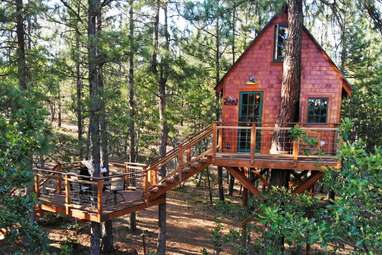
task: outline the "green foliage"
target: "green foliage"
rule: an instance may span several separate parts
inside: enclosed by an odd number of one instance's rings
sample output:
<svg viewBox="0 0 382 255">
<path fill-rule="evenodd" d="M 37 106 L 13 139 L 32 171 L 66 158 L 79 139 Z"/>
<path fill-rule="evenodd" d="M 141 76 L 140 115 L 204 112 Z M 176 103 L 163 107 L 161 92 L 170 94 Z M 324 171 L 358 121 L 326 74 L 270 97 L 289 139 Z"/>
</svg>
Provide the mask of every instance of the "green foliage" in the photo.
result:
<svg viewBox="0 0 382 255">
<path fill-rule="evenodd" d="M 0 149 L 0 228 L 6 228 L 9 232 L 6 237 L 6 242 L 14 245 L 16 250 L 28 253 L 36 253 L 46 247 L 46 242 L 44 234 L 32 219 L 34 202 L 33 194 L 29 192 L 32 186 L 32 160 L 33 156 L 46 151 L 49 138 L 49 133 L 45 123 L 45 110 L 41 108 L 35 95 L 31 92 L 26 96 L 13 86 L 0 82 L 0 110 L 3 114 L 0 115 Z"/>
<path fill-rule="evenodd" d="M 380 202 L 382 198 L 382 149 L 378 148 L 373 152 L 367 152 L 363 143 L 346 143 L 341 150 L 342 161 L 343 167 L 340 173 L 331 172 L 331 174 L 326 175 L 326 181 L 330 187 L 339 194 L 334 204 L 330 207 L 331 211 L 333 229 L 333 233 L 336 238 L 333 240 L 337 243 L 349 243 L 357 252 L 372 252 L 377 253 L 382 250 L 382 207 Z"/>
<path fill-rule="evenodd" d="M 336 200 L 332 202 L 325 201 L 305 195 L 296 195 L 282 189 L 273 189 L 266 197 L 265 203 L 260 204 L 255 214 L 256 220 L 265 228 L 254 228 L 261 233 L 261 237 L 257 240 L 256 245 L 257 249 L 265 253 L 278 253 L 279 249 L 274 240 L 283 237 L 286 244 L 293 249 L 297 251 L 306 244 L 317 244 L 322 248 L 326 250 L 329 244 L 339 251 L 345 245 L 351 246 L 356 253 L 364 253 L 377 254 L 382 248 L 382 208 L 380 202 L 382 198 L 382 150 L 378 149 L 372 153 L 368 153 L 363 145 L 358 143 L 346 143 L 340 151 L 343 164 L 341 172 L 327 170 L 324 182 L 325 186 L 336 191 Z"/>
<path fill-rule="evenodd" d="M 364 17 L 352 16 L 352 21 L 358 24 L 355 26 L 349 26 L 346 32 L 348 38 L 346 51 L 347 55 L 346 62 L 346 71 L 351 79 L 353 87 L 353 94 L 347 101 L 343 109 L 344 115 L 352 120 L 353 124 L 353 129 L 351 135 L 352 140 L 361 139 L 365 141 L 366 147 L 369 151 L 373 150 L 375 146 L 382 146 L 382 138 L 379 133 L 382 133 L 382 73 L 382 41 L 380 35 L 372 33 L 370 25 Z"/>
</svg>

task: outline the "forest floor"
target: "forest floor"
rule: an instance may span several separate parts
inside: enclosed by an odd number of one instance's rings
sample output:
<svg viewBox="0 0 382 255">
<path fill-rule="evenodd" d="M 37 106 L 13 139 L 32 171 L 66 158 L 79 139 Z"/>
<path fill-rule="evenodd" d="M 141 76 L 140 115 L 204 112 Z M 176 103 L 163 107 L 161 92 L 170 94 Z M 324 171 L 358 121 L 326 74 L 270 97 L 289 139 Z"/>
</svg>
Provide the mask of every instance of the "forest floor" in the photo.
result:
<svg viewBox="0 0 382 255">
<path fill-rule="evenodd" d="M 167 198 L 167 254 L 182 254 L 187 255 L 201 254 L 204 247 L 211 255 L 213 251 L 213 242 L 211 236 L 211 232 L 218 222 L 222 225 L 224 233 L 234 228 L 239 230 L 238 226 L 240 221 L 224 214 L 219 206 L 209 206 L 208 190 L 205 186 L 195 187 L 194 181 L 190 181 L 184 186 L 168 193 Z M 137 213 L 137 223 L 138 231 L 132 234 L 129 228 L 129 215 L 118 218 L 113 221 L 113 228 L 114 246 L 116 249 L 116 254 L 125 254 L 130 248 L 134 248 L 138 250 L 139 254 L 143 254 L 142 234 L 144 233 L 147 250 L 153 252 L 155 251 L 158 229 L 157 225 L 158 209 L 157 205 Z M 67 249 L 72 249 L 77 254 L 88 254 L 90 241 L 90 231 L 88 223 L 76 223 L 72 220 L 54 219 L 51 218 L 43 225 L 48 234 L 52 250 L 58 252 Z M 227 201 L 239 205 L 240 198 L 237 190 L 233 196 L 226 197 Z M 228 251 L 224 251 L 220 254 L 232 254 Z"/>
</svg>

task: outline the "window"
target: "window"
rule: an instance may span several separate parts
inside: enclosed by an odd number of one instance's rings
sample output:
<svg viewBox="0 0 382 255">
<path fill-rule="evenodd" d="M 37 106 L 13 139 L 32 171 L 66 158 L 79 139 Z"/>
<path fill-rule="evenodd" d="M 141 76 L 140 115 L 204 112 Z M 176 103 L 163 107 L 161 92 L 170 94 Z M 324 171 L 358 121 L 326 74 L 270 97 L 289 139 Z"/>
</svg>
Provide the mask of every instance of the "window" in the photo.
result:
<svg viewBox="0 0 382 255">
<path fill-rule="evenodd" d="M 278 24 L 275 28 L 275 40 L 274 59 L 276 61 L 282 61 L 285 55 L 285 46 L 288 35 L 287 26 Z"/>
<path fill-rule="evenodd" d="M 307 122 L 310 123 L 325 123 L 327 122 L 328 104 L 328 99 L 326 98 L 308 98 L 308 117 Z"/>
</svg>

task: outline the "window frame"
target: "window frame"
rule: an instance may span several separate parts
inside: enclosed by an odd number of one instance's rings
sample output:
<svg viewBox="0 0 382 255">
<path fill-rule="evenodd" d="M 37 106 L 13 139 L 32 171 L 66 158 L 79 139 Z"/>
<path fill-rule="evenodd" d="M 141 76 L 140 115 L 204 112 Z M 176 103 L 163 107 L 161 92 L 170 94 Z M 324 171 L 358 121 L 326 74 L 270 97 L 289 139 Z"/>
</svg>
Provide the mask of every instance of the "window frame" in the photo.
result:
<svg viewBox="0 0 382 255">
<path fill-rule="evenodd" d="M 328 124 L 329 106 L 329 97 L 325 96 L 310 96 L 307 99 L 306 103 L 307 101 L 306 119 L 306 123 L 309 124 Z M 311 99 L 318 100 L 316 99 L 322 100 L 326 100 L 327 104 L 326 105 L 326 111 L 325 122 L 309 121 L 309 106 L 310 108 L 309 100 Z"/>
<path fill-rule="evenodd" d="M 278 52 L 277 51 L 278 39 L 278 35 L 279 27 L 288 28 L 288 25 L 285 23 L 279 23 L 274 26 L 274 37 L 273 58 L 272 56 L 273 62 L 278 63 L 282 63 L 284 61 L 284 57 L 279 57 L 277 56 Z"/>
</svg>

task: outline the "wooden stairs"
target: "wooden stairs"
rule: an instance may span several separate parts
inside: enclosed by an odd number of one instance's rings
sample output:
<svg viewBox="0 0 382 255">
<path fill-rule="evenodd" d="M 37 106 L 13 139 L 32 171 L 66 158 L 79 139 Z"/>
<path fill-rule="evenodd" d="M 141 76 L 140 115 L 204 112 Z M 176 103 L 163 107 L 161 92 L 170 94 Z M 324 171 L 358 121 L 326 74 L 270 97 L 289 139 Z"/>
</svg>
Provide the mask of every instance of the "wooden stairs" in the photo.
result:
<svg viewBox="0 0 382 255">
<path fill-rule="evenodd" d="M 157 185 L 151 186 L 145 194 L 145 199 L 149 201 L 155 200 L 170 190 L 181 184 L 183 182 L 207 168 L 211 163 L 211 158 L 207 156 L 208 157 L 199 158 L 192 160 L 188 163 L 183 166 L 183 168 L 178 171 L 174 174 L 169 175 L 163 178 Z"/>
</svg>

